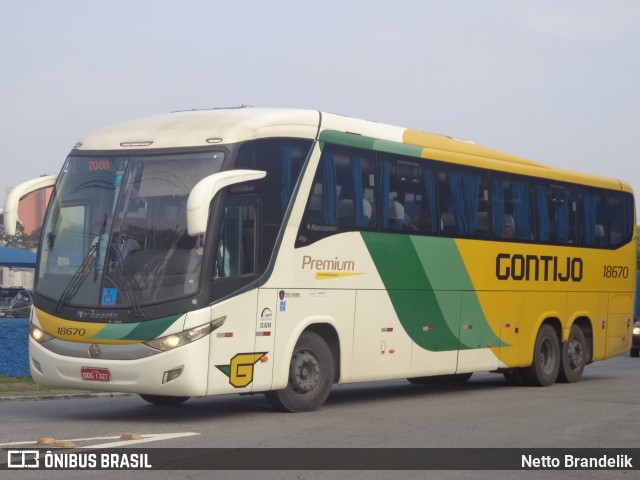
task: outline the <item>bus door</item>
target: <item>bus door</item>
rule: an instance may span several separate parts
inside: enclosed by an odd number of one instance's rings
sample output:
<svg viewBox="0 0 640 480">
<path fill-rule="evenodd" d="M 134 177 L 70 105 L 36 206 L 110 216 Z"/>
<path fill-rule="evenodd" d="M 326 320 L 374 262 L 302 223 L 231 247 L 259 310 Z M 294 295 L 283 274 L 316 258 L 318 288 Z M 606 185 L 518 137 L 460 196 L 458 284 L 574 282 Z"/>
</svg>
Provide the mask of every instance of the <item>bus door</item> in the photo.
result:
<svg viewBox="0 0 640 480">
<path fill-rule="evenodd" d="M 502 363 L 509 367 L 523 366 L 528 365 L 530 360 L 526 346 L 529 337 L 524 335 L 521 323 L 525 309 L 526 296 L 524 292 L 512 291 L 500 292 L 501 298 L 496 298 L 494 305 L 501 307 L 500 322 L 500 335 L 501 343 L 499 352 L 499 356 Z"/>
<path fill-rule="evenodd" d="M 411 339 L 405 332 L 394 306 L 386 292 L 378 290 L 358 290 L 355 302 L 355 323 L 353 331 L 352 370 L 351 375 L 351 381 L 364 381 L 406 377 L 411 376 L 411 359 L 413 346 Z M 407 314 L 413 316 L 415 301 L 415 290 L 390 292 L 396 303 L 406 310 Z"/>
<path fill-rule="evenodd" d="M 259 290 L 250 286 L 259 276 L 259 247 L 260 201 L 256 195 L 229 195 L 226 201 L 218 239 L 212 246 L 215 250 L 213 289 L 214 303 L 212 307 L 212 319 L 225 317 L 224 324 L 212 334 L 211 363 L 214 368 L 210 368 L 209 393 L 240 393 L 254 390 L 256 383 L 271 386 L 271 372 L 257 371 L 255 366 L 264 360 L 269 351 L 268 346 L 257 340 L 256 317 L 259 306 L 264 304 L 263 298 L 259 298 Z M 266 324 L 268 315 L 263 309 Z M 268 329 L 264 328 L 264 337 Z"/>
<path fill-rule="evenodd" d="M 461 292 L 462 297 L 459 329 L 459 345 L 457 373 L 464 373 L 476 371 L 489 371 L 498 368 L 499 362 L 498 356 L 494 353 L 501 343 L 498 335 L 494 331 L 480 305 L 477 292 L 472 291 Z M 501 292 L 482 292 L 486 295 L 495 295 L 495 302 L 500 300 Z"/>
<path fill-rule="evenodd" d="M 452 374 L 456 372 L 458 356 L 461 304 L 461 291 L 446 291 L 418 290 L 416 294 L 414 339 L 416 344 L 413 349 L 411 363 L 411 376 L 422 376 Z"/>
<path fill-rule="evenodd" d="M 609 295 L 608 309 L 607 332 L 606 350 L 605 357 L 610 357 L 624 353 L 629 351 L 631 343 L 633 323 L 633 313 L 634 309 L 633 300 L 633 295 L 624 293 L 613 293 Z"/>
</svg>

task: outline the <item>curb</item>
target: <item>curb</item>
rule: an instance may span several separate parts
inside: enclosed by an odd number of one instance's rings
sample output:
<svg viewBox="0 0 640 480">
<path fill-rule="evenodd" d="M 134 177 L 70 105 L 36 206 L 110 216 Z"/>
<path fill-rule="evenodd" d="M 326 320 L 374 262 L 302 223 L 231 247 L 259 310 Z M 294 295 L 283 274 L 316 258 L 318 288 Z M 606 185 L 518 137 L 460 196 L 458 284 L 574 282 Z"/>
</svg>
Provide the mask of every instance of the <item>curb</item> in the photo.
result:
<svg viewBox="0 0 640 480">
<path fill-rule="evenodd" d="M 51 394 L 27 395 L 5 396 L 0 396 L 0 403 L 11 401 L 29 401 L 52 400 L 77 399 L 90 398 L 99 398 L 122 397 L 135 395 L 130 393 L 90 393 L 73 393 Z"/>
</svg>

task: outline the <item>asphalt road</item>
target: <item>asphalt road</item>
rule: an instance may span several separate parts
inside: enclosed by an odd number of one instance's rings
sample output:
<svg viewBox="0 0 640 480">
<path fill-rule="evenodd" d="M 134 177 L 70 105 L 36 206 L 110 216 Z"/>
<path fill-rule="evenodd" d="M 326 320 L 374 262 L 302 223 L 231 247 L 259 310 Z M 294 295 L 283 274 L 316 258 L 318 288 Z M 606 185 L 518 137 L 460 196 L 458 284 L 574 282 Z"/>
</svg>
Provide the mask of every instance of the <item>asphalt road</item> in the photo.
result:
<svg viewBox="0 0 640 480">
<path fill-rule="evenodd" d="M 4 448 L 28 448 L 39 438 L 50 437 L 60 440 L 73 440 L 77 447 L 115 447 L 129 448 L 138 442 L 119 439 L 124 432 L 142 435 L 145 443 L 138 446 L 184 448 L 210 447 L 225 448 L 305 447 L 424 448 L 449 447 L 516 448 L 640 448 L 640 361 L 626 355 L 588 366 L 581 381 L 576 384 L 557 384 L 548 388 L 518 387 L 507 386 L 500 374 L 475 374 L 466 385 L 413 386 L 404 380 L 354 385 L 336 386 L 326 404 L 318 412 L 298 414 L 274 413 L 263 396 L 234 396 L 194 399 L 179 407 L 154 407 L 134 396 L 52 400 L 7 401 L 0 403 L 0 445 Z M 637 471 L 564 471 L 522 472 L 514 471 L 366 472 L 306 471 L 213 471 L 171 471 L 135 472 L 135 478 L 173 479 L 178 478 L 266 478 L 270 479 L 397 478 L 573 478 L 577 479 L 602 478 L 637 478 Z M 61 478 L 87 478 L 87 472 L 40 472 L 10 471 L 0 473 L 2 479 Z M 91 478 L 117 478 L 122 472 L 91 472 Z"/>
</svg>

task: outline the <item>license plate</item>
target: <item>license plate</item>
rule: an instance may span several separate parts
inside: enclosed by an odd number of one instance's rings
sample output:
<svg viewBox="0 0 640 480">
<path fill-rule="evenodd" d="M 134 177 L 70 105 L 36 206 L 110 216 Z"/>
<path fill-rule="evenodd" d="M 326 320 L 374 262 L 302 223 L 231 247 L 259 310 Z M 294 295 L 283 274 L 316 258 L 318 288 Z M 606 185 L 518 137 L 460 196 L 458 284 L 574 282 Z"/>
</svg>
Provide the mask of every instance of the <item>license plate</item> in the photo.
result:
<svg viewBox="0 0 640 480">
<path fill-rule="evenodd" d="M 111 379 L 109 370 L 104 368 L 81 367 L 81 374 L 82 380 L 89 381 L 94 381 L 107 382 Z"/>
</svg>

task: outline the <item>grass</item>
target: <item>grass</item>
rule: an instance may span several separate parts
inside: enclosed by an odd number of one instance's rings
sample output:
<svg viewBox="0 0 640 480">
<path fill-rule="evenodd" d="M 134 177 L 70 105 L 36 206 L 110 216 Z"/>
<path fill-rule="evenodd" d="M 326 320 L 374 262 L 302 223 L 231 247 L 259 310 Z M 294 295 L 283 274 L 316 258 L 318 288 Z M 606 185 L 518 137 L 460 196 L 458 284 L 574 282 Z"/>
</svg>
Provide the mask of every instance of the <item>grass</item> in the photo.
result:
<svg viewBox="0 0 640 480">
<path fill-rule="evenodd" d="M 36 384 L 31 377 L 11 376 L 0 376 L 0 396 L 22 396 L 66 392 L 72 392 L 77 390 L 67 388 L 46 386 Z"/>
<path fill-rule="evenodd" d="M 34 384 L 34 383 L 31 377 L 13 376 L 0 376 L 0 386 L 4 384 Z"/>
</svg>

